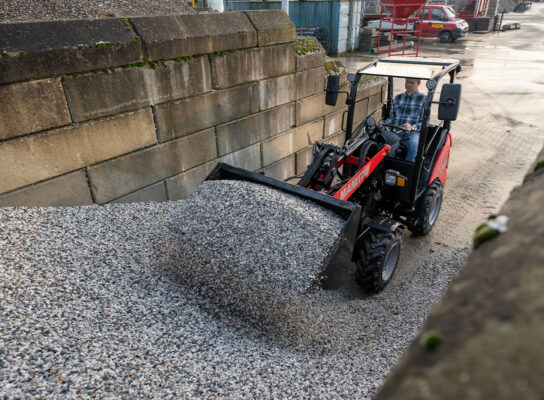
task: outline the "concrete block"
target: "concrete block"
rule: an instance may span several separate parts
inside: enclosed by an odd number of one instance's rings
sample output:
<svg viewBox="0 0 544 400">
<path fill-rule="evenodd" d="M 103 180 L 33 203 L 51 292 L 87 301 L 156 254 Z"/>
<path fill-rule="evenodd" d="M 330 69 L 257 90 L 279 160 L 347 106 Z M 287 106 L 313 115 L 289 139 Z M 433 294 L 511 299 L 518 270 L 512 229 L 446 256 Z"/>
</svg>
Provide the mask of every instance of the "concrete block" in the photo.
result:
<svg viewBox="0 0 544 400">
<path fill-rule="evenodd" d="M 60 79 L 47 79 L 43 80 L 0 86 L 0 121 L 0 140 L 18 136 L 64 125 L 70 124 L 71 120 Z"/>
<path fill-rule="evenodd" d="M 245 12 L 248 17 L 257 31 L 257 38 L 258 46 L 266 46 L 283 43 L 291 42 L 295 41 L 296 37 L 295 26 L 287 14 L 281 10 L 255 10 Z"/>
<path fill-rule="evenodd" d="M 367 98 L 356 103 L 355 107 L 354 118 L 354 129 L 361 121 L 365 119 L 368 114 L 369 108 L 368 106 L 369 102 Z"/>
<path fill-rule="evenodd" d="M 295 108 L 295 104 L 288 104 L 241 119 L 217 126 L 217 137 L 218 155 L 221 156 L 232 152 L 263 140 L 289 129 L 294 126 Z"/>
<path fill-rule="evenodd" d="M 315 68 L 296 73 L 296 98 L 297 100 L 317 94 L 322 93 L 325 89 L 325 75 L 326 75 L 324 67 Z"/>
<path fill-rule="evenodd" d="M 112 203 L 125 203 L 148 202 L 162 202 L 168 200 L 166 192 L 165 182 L 162 181 L 142 189 L 136 191 L 127 195 L 112 201 Z"/>
<path fill-rule="evenodd" d="M 173 139 L 229 121 L 249 115 L 258 108 L 257 97 L 253 95 L 253 88 L 247 85 L 226 90 L 215 92 L 185 100 L 161 105 L 155 107 L 155 112 L 159 137 L 161 142 Z"/>
<path fill-rule="evenodd" d="M 263 165 L 268 165 L 313 144 L 314 141 L 317 141 L 323 138 L 323 120 L 321 119 L 276 136 L 262 142 L 262 149 Z"/>
<path fill-rule="evenodd" d="M 341 97 L 335 106 L 329 106 L 325 104 L 325 93 L 319 94 L 299 100 L 296 104 L 296 125 L 299 126 L 308 122 L 343 109 L 348 109 Z"/>
<path fill-rule="evenodd" d="M 146 89 L 152 104 L 156 104 L 179 99 L 203 94 L 211 91 L 211 84 L 210 67 L 207 57 L 196 57 L 188 60 L 176 61 L 168 61 L 157 64 L 155 68 L 144 68 L 143 70 Z"/>
<path fill-rule="evenodd" d="M 378 93 L 373 95 L 368 98 L 368 111 L 369 113 L 373 111 L 377 108 L 382 106 L 382 102 L 381 93 Z"/>
<path fill-rule="evenodd" d="M 305 171 L 312 160 L 312 148 L 311 146 L 306 148 L 295 153 L 295 161 L 296 173 L 298 174 Z"/>
<path fill-rule="evenodd" d="M 256 170 L 262 166 L 261 157 L 261 146 L 258 142 L 257 144 L 253 145 L 229 154 L 218 159 L 217 162 L 222 162 L 241 168 L 252 171 Z"/>
<path fill-rule="evenodd" d="M 331 136 L 336 133 L 342 130 L 342 116 L 345 110 L 343 110 L 324 116 L 324 136 L 327 137 Z M 347 113 L 345 119 L 347 120 Z M 345 123 L 348 121 L 343 122 Z"/>
<path fill-rule="evenodd" d="M 93 203 L 84 170 L 80 170 L 75 172 L 45 181 L 41 183 L 23 188 L 0 196 L 0 206 L 37 207 L 64 206 L 89 205 Z"/>
<path fill-rule="evenodd" d="M 323 140 L 324 143 L 333 144 L 337 146 L 343 146 L 343 145 L 345 141 L 345 132 L 340 132 L 336 134 Z"/>
<path fill-rule="evenodd" d="M 294 145 L 293 152 L 295 152 L 305 147 L 313 145 L 314 142 L 319 141 L 323 138 L 324 126 L 324 122 L 322 118 L 318 120 L 296 128 L 294 133 L 293 144 Z"/>
<path fill-rule="evenodd" d="M 167 59 L 226 51 L 236 49 L 241 49 L 255 47 L 257 43 L 257 33 L 245 14 L 238 12 L 226 12 L 224 13 L 208 13 L 184 15 L 176 15 L 156 17 L 143 17 L 131 18 L 130 21 L 135 27 L 145 45 L 146 57 L 152 60 Z"/>
<path fill-rule="evenodd" d="M 99 203 L 105 203 L 118 198 L 139 189 L 187 170 L 216 158 L 216 151 L 214 129 L 210 129 L 164 144 L 156 146 L 105 162 L 88 168 L 88 174 L 95 200 Z"/>
<path fill-rule="evenodd" d="M 263 165 L 269 165 L 283 158 L 288 156 L 294 152 L 293 140 L 295 129 L 291 130 L 264 141 L 261 144 L 261 149 Z"/>
<path fill-rule="evenodd" d="M 104 19 L 69 21 L 59 21 L 5 24 L 0 24 L 0 48 L 11 56 L 0 58 L 0 83 L 6 83 L 55 76 L 63 74 L 94 70 L 135 63 L 141 60 L 143 53 L 141 43 L 131 27 L 127 26 L 122 19 Z"/>
<path fill-rule="evenodd" d="M 153 68 L 149 67 L 136 67 L 105 72 L 93 73 L 77 76 L 70 76 L 63 78 L 64 85 L 71 112 L 75 121 L 82 121 L 107 115 L 138 109 L 149 105 L 200 94 L 211 91 L 209 64 L 206 57 L 200 57 L 185 61 L 168 61 L 157 65 Z"/>
<path fill-rule="evenodd" d="M 0 183 L 0 194 L 19 188 L 106 160 L 156 143 L 156 137 L 151 108 L 141 111 L 87 124 L 53 130 L 39 135 L 23 138 L 5 143 L 0 146 L 0 167 L 3 177 Z"/>
<path fill-rule="evenodd" d="M 295 72 L 295 51 L 293 45 L 281 45 L 237 51 L 232 53 L 212 57 L 212 70 L 213 84 L 215 88 L 226 88 L 252 81 L 256 81 L 281 75 L 289 74 Z"/>
<path fill-rule="evenodd" d="M 264 172 L 264 175 L 280 180 L 284 180 L 294 175 L 295 175 L 295 153 L 279 161 L 267 166 L 258 172 Z"/>
<path fill-rule="evenodd" d="M 173 200 L 184 199 L 190 196 L 194 191 L 213 169 L 217 163 L 215 160 L 210 162 L 189 170 L 166 180 L 167 191 L 169 200 Z"/>
<path fill-rule="evenodd" d="M 150 105 L 144 82 L 143 68 L 129 68 L 113 71 L 93 73 L 77 76 L 68 76 L 63 78 L 67 99 L 75 122 L 83 121 L 100 117 L 139 109 Z"/>
<path fill-rule="evenodd" d="M 309 53 L 305 55 L 296 55 L 296 71 L 298 72 L 306 70 L 320 67 L 324 67 L 326 62 L 326 52 L 324 50 L 317 52 L 313 53 Z"/>
<path fill-rule="evenodd" d="M 295 100 L 295 74 L 290 74 L 266 80 L 262 80 L 258 82 L 259 109 L 263 110 L 278 106 Z"/>
<path fill-rule="evenodd" d="M 382 90 L 385 86 L 385 92 L 387 92 L 387 83 L 386 78 L 380 78 L 377 80 L 364 85 L 359 86 L 357 94 L 357 101 L 361 100 L 382 92 Z"/>
</svg>

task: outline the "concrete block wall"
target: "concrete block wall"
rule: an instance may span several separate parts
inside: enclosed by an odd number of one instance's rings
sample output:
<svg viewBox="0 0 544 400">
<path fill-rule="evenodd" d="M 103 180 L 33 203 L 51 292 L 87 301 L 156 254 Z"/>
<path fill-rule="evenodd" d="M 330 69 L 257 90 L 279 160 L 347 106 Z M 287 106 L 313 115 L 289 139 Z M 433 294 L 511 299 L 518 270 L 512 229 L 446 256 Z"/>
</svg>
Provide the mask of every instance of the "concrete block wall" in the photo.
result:
<svg viewBox="0 0 544 400">
<path fill-rule="evenodd" d="M 344 106 L 341 95 L 338 107 L 324 105 L 325 69 L 325 51 L 296 56 L 294 25 L 282 11 L 250 11 L 231 13 L 0 25 L 0 193 L 0 206 L 59 206 L 141 201 L 162 201 L 186 198 L 219 161 L 282 179 L 305 170 L 311 154 L 311 143 L 316 140 L 342 143 L 341 119 Z M 357 107 L 357 119 L 361 120 L 369 112 L 369 104 L 379 104 L 385 90 L 383 81 L 362 88 Z"/>
</svg>

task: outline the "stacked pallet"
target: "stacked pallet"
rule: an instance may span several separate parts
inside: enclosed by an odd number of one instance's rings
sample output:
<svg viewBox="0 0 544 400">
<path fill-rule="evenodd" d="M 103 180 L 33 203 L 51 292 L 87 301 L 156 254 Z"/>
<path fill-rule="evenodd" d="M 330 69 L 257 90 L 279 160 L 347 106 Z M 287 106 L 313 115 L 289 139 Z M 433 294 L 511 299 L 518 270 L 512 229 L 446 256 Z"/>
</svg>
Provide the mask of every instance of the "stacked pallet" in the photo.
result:
<svg viewBox="0 0 544 400">
<path fill-rule="evenodd" d="M 386 32 L 382 32 L 380 37 L 379 31 L 373 27 L 368 27 L 361 30 L 359 44 L 359 51 L 366 51 L 375 50 L 378 46 L 378 37 L 380 47 L 382 47 L 389 44 L 391 40 L 391 33 Z"/>
</svg>

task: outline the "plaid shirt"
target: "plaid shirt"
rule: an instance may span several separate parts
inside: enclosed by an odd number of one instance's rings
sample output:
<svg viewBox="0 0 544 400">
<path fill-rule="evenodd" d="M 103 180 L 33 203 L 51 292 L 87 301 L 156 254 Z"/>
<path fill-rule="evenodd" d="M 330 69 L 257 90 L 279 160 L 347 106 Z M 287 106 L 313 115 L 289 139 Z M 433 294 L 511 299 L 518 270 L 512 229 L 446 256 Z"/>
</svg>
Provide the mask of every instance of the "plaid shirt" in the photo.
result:
<svg viewBox="0 0 544 400">
<path fill-rule="evenodd" d="M 393 101 L 392 111 L 390 117 L 386 119 L 385 123 L 402 126 L 403 124 L 408 123 L 412 125 L 415 131 L 419 131 L 421 127 L 421 123 L 423 116 L 425 105 L 426 96 L 417 90 L 412 95 L 408 96 L 406 92 L 396 95 Z"/>
</svg>

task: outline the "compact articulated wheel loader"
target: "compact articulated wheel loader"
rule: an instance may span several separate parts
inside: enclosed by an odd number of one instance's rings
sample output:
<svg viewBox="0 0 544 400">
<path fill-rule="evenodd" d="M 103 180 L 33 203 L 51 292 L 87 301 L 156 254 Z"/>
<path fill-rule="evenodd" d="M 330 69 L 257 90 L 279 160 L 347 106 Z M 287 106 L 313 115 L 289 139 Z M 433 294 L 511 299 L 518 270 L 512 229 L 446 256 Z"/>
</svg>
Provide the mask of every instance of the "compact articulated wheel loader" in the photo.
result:
<svg viewBox="0 0 544 400">
<path fill-rule="evenodd" d="M 415 235 L 427 235 L 437 220 L 442 201 L 452 140 L 450 130 L 451 121 L 456 120 L 460 105 L 461 85 L 453 83 L 461 67 L 457 60 L 416 57 L 390 57 L 377 60 L 348 76 L 350 91 L 340 91 L 338 76 L 330 75 L 327 82 L 326 104 L 335 105 L 339 95 L 347 95 L 345 117 L 345 143 L 341 146 L 316 142 L 313 147 L 312 161 L 295 185 L 225 164 L 218 164 L 206 180 L 231 179 L 248 181 L 265 185 L 313 201 L 334 212 L 345 220 L 345 225 L 326 262 L 324 286 L 334 287 L 335 270 L 347 270 L 355 264 L 356 280 L 366 292 L 380 292 L 390 280 L 397 266 L 402 245 L 402 230 L 407 228 Z M 405 160 L 405 149 L 402 142 L 388 143 L 382 133 L 385 125 L 373 117 L 380 109 L 383 121 L 391 114 L 394 78 L 420 79 L 427 90 L 426 101 L 415 162 Z M 388 78 L 388 94 L 386 103 L 374 111 L 357 126 L 353 126 L 356 99 L 360 80 L 363 75 L 383 76 Z M 440 101 L 432 101 L 443 77 L 450 79 L 440 87 Z M 438 123 L 431 123 L 431 113 L 437 108 Z M 387 126 L 392 129 L 403 129 L 397 126 Z"/>
</svg>

